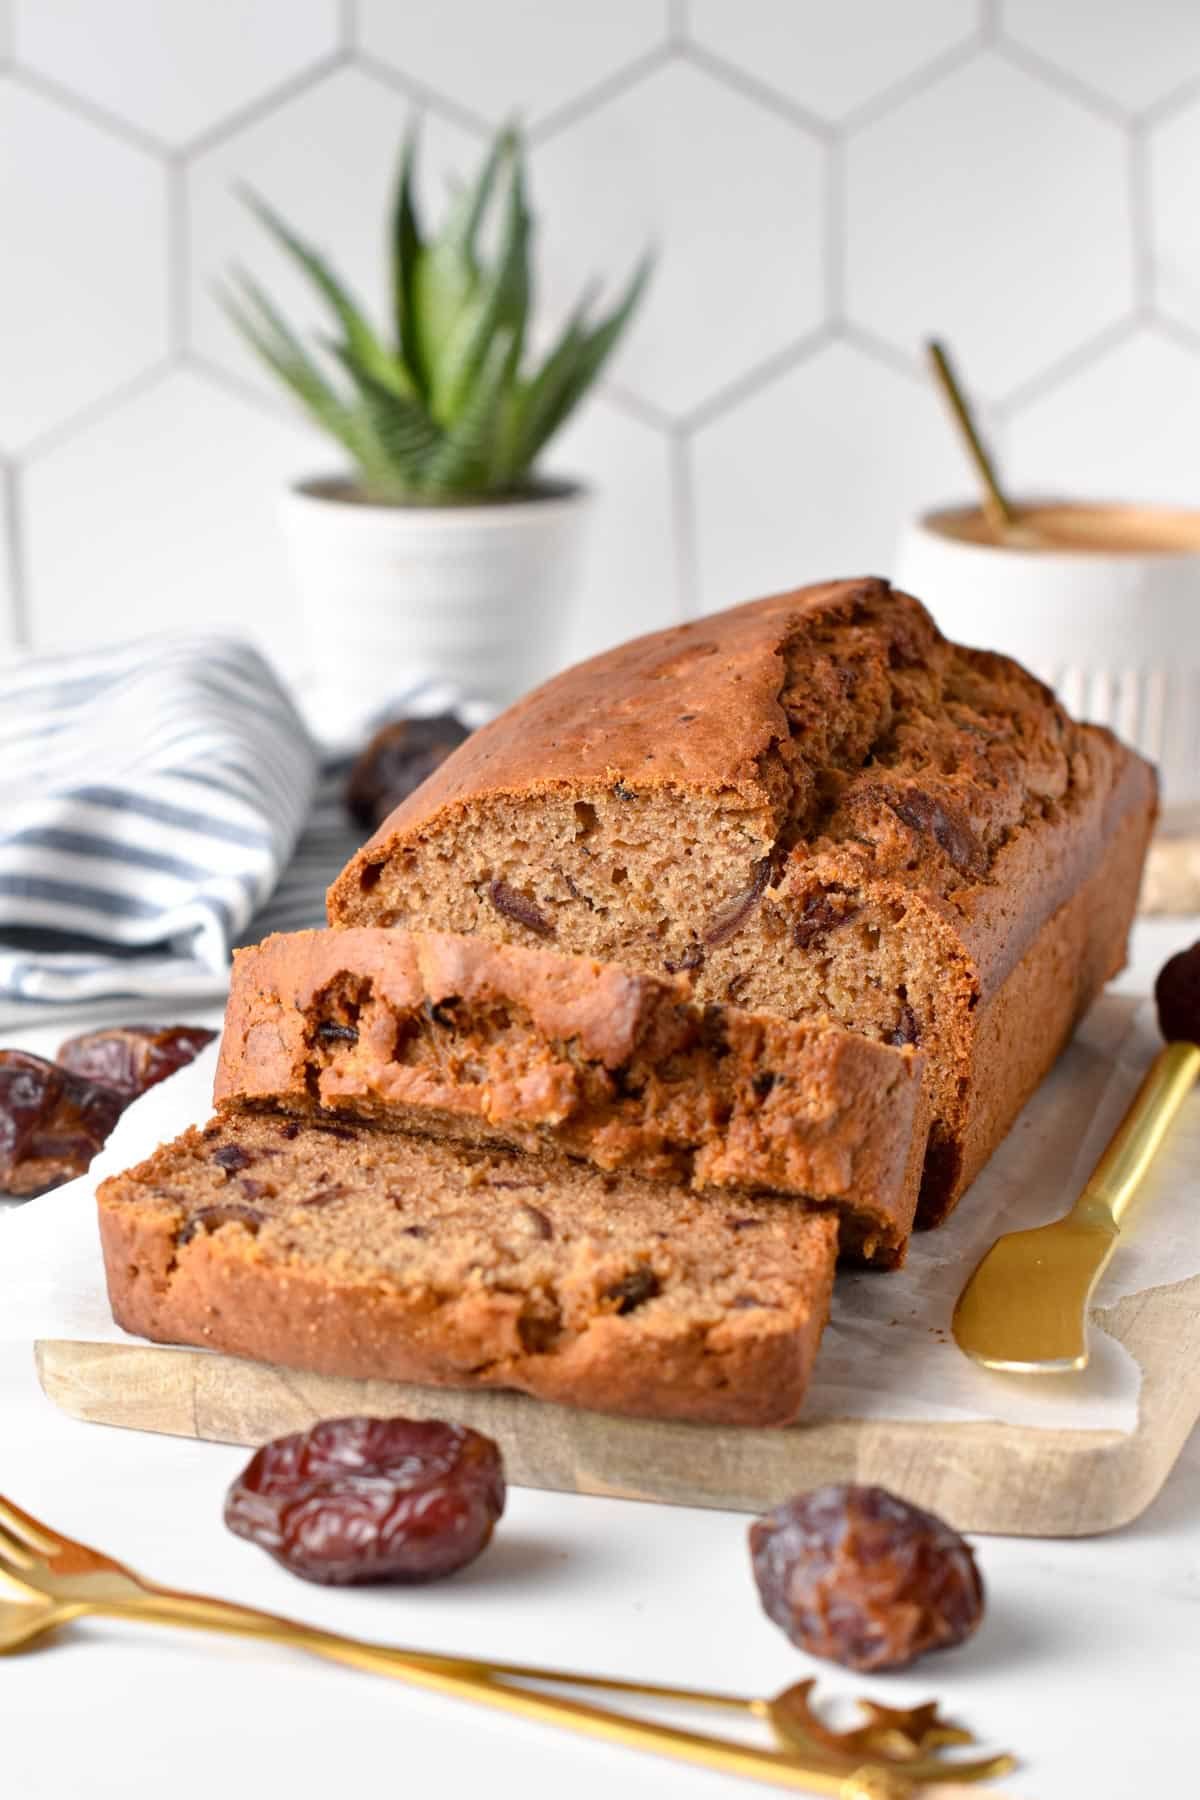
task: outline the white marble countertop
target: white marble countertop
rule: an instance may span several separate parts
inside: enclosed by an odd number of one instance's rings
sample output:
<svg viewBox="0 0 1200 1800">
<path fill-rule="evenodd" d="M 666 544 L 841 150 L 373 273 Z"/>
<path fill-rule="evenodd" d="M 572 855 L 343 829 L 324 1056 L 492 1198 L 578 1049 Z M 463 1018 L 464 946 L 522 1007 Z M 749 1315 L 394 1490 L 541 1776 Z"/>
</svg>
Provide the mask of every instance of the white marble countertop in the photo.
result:
<svg viewBox="0 0 1200 1800">
<path fill-rule="evenodd" d="M 900 1704 L 938 1694 L 949 1711 L 1021 1754 L 1021 1769 L 993 1790 L 1023 1800 L 1115 1800 L 1195 1791 L 1196 1693 L 1200 1685 L 1200 1436 L 1194 1437 L 1160 1498 L 1138 1523 L 1113 1536 L 1083 1541 L 978 1540 L 990 1611 L 975 1641 L 906 1675 L 868 1683 L 800 1656 L 760 1614 L 749 1574 L 743 1516 L 514 1490 L 494 1546 L 476 1566 L 440 1587 L 337 1593 L 298 1583 L 222 1527 L 223 1488 L 246 1459 L 243 1450 L 81 1425 L 60 1415 L 40 1396 L 26 1349 L 0 1344 L 0 1487 L 34 1511 L 174 1585 L 218 1593 L 378 1639 L 765 1693 L 811 1673 L 830 1694 L 864 1690 Z M 313 1800 L 349 1792 L 570 1800 L 671 1800 L 739 1791 L 734 1781 L 501 1718 L 262 1647 L 97 1624 L 77 1626 L 48 1649 L 0 1663 L 0 1791 L 16 1800 L 212 1800 L 215 1794 Z M 1200 922 L 1152 920 L 1139 926 L 1126 989 L 1145 993 L 1162 958 L 1197 935 Z M 56 1033 L 5 1034 L 47 1049 Z M 0 1304 L 4 1279 L 0 1221 Z"/>
</svg>

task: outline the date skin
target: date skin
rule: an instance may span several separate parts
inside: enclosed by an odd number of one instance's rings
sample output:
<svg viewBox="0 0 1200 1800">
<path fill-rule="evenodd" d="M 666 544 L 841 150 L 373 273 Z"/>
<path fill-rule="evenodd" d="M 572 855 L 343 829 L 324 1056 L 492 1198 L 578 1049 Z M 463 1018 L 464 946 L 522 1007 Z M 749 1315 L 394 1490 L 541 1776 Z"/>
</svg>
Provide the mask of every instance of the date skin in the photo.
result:
<svg viewBox="0 0 1200 1800">
<path fill-rule="evenodd" d="M 121 1096 L 39 1057 L 14 1049 L 0 1050 L 0 1191 L 24 1198 L 36 1196 L 84 1173 L 112 1130 L 125 1104 Z"/>
<path fill-rule="evenodd" d="M 1163 1037 L 1169 1042 L 1183 1041 L 1200 1043 L 1200 942 L 1173 956 L 1165 963 L 1156 980 L 1155 995 L 1159 1024 Z"/>
<path fill-rule="evenodd" d="M 225 1523 L 236 1534 L 262 1547 L 286 1568 L 305 1579 L 329 1585 L 427 1582 L 461 1569 L 484 1550 L 505 1504 L 505 1483 L 499 1447 L 481 1433 L 443 1422 L 358 1417 L 325 1421 L 310 1429 L 263 1445 L 231 1487 L 225 1500 Z"/>
<path fill-rule="evenodd" d="M 983 1615 L 983 1587 L 971 1550 L 963 1538 L 939 1518 L 876 1486 L 832 1485 L 793 1497 L 750 1527 L 750 1550 L 763 1610 L 799 1648 L 852 1669 L 870 1672 L 904 1668 L 928 1652 L 960 1644 L 976 1630 Z"/>
<path fill-rule="evenodd" d="M 216 1035 L 212 1030 L 185 1026 L 132 1025 L 98 1030 L 68 1039 L 60 1046 L 56 1057 L 60 1066 L 79 1076 L 117 1092 L 127 1103 L 193 1060 Z"/>
<path fill-rule="evenodd" d="M 68 1039 L 59 1048 L 56 1063 L 17 1049 L 0 1050 L 0 1192 L 27 1199 L 48 1191 L 84 1173 L 107 1140 L 124 1108 L 135 1098 L 193 1059 L 216 1033 L 188 1026 L 133 1025 L 103 1029 Z"/>
<path fill-rule="evenodd" d="M 363 827 L 374 831 L 410 793 L 420 786 L 469 734 L 466 727 L 451 713 L 428 718 L 394 720 L 380 728 L 360 754 L 348 778 L 345 800 L 348 811 Z"/>
</svg>

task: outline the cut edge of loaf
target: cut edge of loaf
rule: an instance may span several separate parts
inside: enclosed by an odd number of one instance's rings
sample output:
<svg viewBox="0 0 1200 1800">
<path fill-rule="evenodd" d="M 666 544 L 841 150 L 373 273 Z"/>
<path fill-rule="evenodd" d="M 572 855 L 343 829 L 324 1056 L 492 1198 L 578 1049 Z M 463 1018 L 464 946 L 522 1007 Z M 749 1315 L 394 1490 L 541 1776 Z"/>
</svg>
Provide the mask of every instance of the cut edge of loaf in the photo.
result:
<svg viewBox="0 0 1200 1800">
<path fill-rule="evenodd" d="M 625 1415 L 762 1426 L 789 1424 L 799 1412 L 828 1311 L 837 1245 L 833 1215 L 766 1199 L 719 1206 L 680 1190 L 576 1167 L 550 1173 L 543 1162 L 489 1150 L 475 1153 L 360 1127 L 304 1125 L 265 1115 L 244 1115 L 192 1129 L 132 1170 L 106 1179 L 98 1191 L 100 1232 L 113 1315 L 126 1330 L 155 1341 L 190 1344 L 327 1375 L 463 1388 L 514 1388 L 559 1403 Z"/>
<path fill-rule="evenodd" d="M 912 1226 L 924 1147 L 921 1059 L 910 1047 L 890 1048 L 826 1023 L 794 1023 L 692 999 L 686 980 L 638 973 L 587 959 L 442 933 L 353 929 L 280 935 L 236 954 L 214 1098 L 221 1108 L 273 1107 L 302 1116 L 339 1116 L 471 1142 L 496 1139 L 530 1152 L 558 1154 L 692 1188 L 773 1192 L 840 1208 L 842 1253 L 886 1267 L 901 1262 Z"/>
<path fill-rule="evenodd" d="M 652 971 L 688 968 L 697 997 L 800 1018 L 824 1014 L 879 1041 L 915 1042 L 926 1055 L 932 1120 L 920 1220 L 944 1218 L 979 1162 L 979 1117 L 996 1116 L 979 1084 L 977 1049 L 986 1012 L 1052 920 L 1091 878 L 1107 872 L 1121 887 L 1122 922 L 1082 952 L 1087 968 L 1119 966 L 1157 801 L 1153 770 L 1102 728 L 1076 724 L 1039 681 L 1005 657 L 948 644 L 919 602 L 871 578 L 774 596 L 626 644 L 558 676 L 474 735 L 383 825 L 329 889 L 332 925 L 419 924 L 556 947 Z M 1042 1053 L 1034 1084 L 1061 1046 L 1061 1035 L 1035 1031 Z M 1121 838 L 1119 867 L 1107 846 Z"/>
</svg>

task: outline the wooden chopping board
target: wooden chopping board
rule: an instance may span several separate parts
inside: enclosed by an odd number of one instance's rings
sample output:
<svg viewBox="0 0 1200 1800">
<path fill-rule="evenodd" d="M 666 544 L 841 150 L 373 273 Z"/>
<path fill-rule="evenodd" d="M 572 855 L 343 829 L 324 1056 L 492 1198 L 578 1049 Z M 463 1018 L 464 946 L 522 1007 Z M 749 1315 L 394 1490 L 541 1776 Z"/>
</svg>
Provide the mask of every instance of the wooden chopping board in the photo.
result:
<svg viewBox="0 0 1200 1800">
<path fill-rule="evenodd" d="M 551 1406 L 516 1394 L 437 1390 L 322 1377 L 197 1350 L 85 1341 L 99 1326 L 36 1345 L 42 1385 L 53 1402 L 82 1420 L 251 1446 L 332 1416 L 367 1412 L 449 1417 L 477 1427 L 500 1441 L 514 1484 L 758 1512 L 799 1488 L 835 1479 L 878 1482 L 976 1532 L 1072 1536 L 1108 1531 L 1133 1520 L 1155 1497 L 1200 1413 L 1200 1276 L 1154 1286 L 1195 1268 L 1196 1260 L 1150 1259 L 1145 1287 L 1093 1315 L 1143 1371 L 1136 1430 L 1080 1429 L 1087 1414 L 1065 1415 L 1051 1404 L 1033 1415 L 1046 1424 L 896 1419 L 895 1389 L 887 1418 L 846 1417 L 856 1404 L 852 1369 L 864 1343 L 883 1356 L 922 1392 L 921 1352 L 939 1354 L 927 1338 L 930 1297 L 948 1270 L 953 1293 L 995 1233 L 1063 1211 L 1126 1101 L 1116 1068 L 1131 1090 L 1154 1044 L 1136 1037 L 1136 1001 L 1111 995 L 1100 1002 L 1030 1102 L 958 1214 L 895 1277 L 853 1277 L 835 1312 L 855 1327 L 838 1345 L 827 1335 L 807 1417 L 785 1430 L 748 1430 L 631 1420 Z M 1200 1156 L 1199 1095 L 1165 1147 L 1146 1197 L 1145 1229 L 1162 1231 L 1182 1210 L 1188 1234 Z M 197 1095 L 171 1100 L 164 1083 L 162 1114 L 144 1122 L 154 1141 L 192 1121 Z M 872 1305 L 888 1336 L 862 1337 Z M 127 1162 L 149 1154 L 150 1140 L 122 1146 Z M 917 1322 L 891 1337 L 892 1308 Z M 821 1385 L 835 1355 L 850 1373 Z"/>
<path fill-rule="evenodd" d="M 513 1484 L 563 1491 L 759 1512 L 796 1489 L 838 1480 L 877 1482 L 940 1513 L 966 1532 L 1073 1537 L 1109 1531 L 1134 1519 L 1156 1496 L 1200 1413 L 1200 1277 L 1128 1297 L 1094 1318 L 1132 1353 L 1144 1372 L 1136 1432 L 1034 1429 L 995 1422 L 953 1423 L 823 1419 L 781 1430 L 728 1429 L 617 1418 L 548 1405 L 517 1394 L 430 1390 L 383 1382 L 328 1378 L 200 1351 L 52 1340 L 35 1345 L 40 1380 L 51 1401 L 82 1420 L 248 1446 L 333 1416 L 361 1413 L 451 1417 L 498 1440 Z"/>
</svg>

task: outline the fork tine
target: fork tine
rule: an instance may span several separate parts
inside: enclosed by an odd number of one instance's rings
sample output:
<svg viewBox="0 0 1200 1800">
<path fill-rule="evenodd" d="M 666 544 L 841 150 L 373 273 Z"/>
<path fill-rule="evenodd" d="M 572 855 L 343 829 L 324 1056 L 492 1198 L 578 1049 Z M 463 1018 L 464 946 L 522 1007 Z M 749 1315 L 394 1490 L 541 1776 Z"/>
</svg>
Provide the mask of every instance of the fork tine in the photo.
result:
<svg viewBox="0 0 1200 1800">
<path fill-rule="evenodd" d="M 4 1525 L 0 1522 L 0 1573 L 16 1574 L 19 1580 L 19 1573 L 30 1571 L 39 1566 L 45 1566 L 43 1558 L 33 1553 L 30 1547 L 5 1529 Z"/>
<path fill-rule="evenodd" d="M 4 1495 L 0 1494 L 0 1525 L 6 1525 L 9 1531 L 30 1548 L 50 1558 L 64 1549 L 83 1550 L 87 1548 L 46 1525 L 24 1511 Z"/>
</svg>

